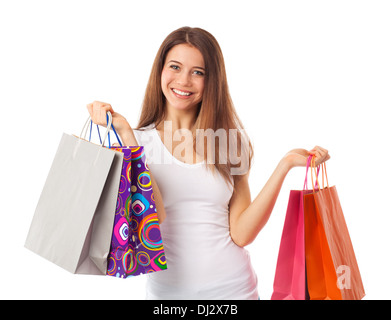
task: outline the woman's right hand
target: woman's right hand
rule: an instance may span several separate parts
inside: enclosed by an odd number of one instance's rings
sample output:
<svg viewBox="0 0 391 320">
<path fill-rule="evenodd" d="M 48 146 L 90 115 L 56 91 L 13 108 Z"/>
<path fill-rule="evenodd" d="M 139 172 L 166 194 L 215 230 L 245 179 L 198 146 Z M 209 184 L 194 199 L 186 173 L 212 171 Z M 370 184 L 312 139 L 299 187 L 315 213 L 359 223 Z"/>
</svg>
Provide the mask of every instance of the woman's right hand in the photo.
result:
<svg viewBox="0 0 391 320">
<path fill-rule="evenodd" d="M 110 104 L 103 102 L 95 101 L 87 105 L 87 108 L 92 120 L 94 124 L 100 125 L 106 127 L 107 125 L 107 113 L 109 110 L 112 115 L 112 123 L 114 127 L 118 132 L 123 131 L 124 128 L 128 126 L 130 127 L 125 118 L 121 115 L 115 112 Z"/>
<path fill-rule="evenodd" d="M 121 115 L 113 110 L 112 106 L 110 104 L 98 101 L 95 101 L 87 105 L 87 108 L 92 120 L 95 124 L 107 127 L 107 112 L 110 111 L 112 115 L 112 124 L 115 129 L 118 133 L 124 145 L 131 146 L 137 146 L 138 144 L 131 127 L 125 118 Z"/>
</svg>

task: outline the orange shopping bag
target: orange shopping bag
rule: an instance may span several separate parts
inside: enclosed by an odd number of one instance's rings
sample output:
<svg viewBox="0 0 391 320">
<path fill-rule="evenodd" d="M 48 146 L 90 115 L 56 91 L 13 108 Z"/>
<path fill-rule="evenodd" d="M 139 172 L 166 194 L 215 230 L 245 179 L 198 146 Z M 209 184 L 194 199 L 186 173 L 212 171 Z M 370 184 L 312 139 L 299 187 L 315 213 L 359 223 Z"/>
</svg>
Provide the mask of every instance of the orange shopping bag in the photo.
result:
<svg viewBox="0 0 391 320">
<path fill-rule="evenodd" d="M 305 243 L 306 249 L 307 287 L 311 300 L 315 299 L 356 300 L 362 299 L 365 294 L 361 277 L 353 248 L 336 189 L 335 185 L 331 189 L 328 185 L 327 173 L 325 163 L 322 168 L 326 177 L 327 187 L 316 191 L 313 183 L 313 193 L 304 196 Z M 311 170 L 315 168 L 314 159 L 311 160 Z"/>
<path fill-rule="evenodd" d="M 342 300 L 341 291 L 337 288 L 337 277 L 331 255 L 324 229 L 315 205 L 314 194 L 310 194 L 304 195 L 304 210 L 305 232 L 305 249 L 307 285 L 309 295 L 311 300 Z"/>
</svg>

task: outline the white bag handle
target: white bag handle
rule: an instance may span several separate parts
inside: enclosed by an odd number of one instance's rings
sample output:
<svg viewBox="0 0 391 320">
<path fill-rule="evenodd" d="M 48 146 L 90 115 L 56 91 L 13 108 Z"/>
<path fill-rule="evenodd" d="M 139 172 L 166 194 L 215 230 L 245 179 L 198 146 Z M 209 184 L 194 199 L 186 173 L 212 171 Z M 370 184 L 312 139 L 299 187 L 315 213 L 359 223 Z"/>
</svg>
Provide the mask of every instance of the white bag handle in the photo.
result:
<svg viewBox="0 0 391 320">
<path fill-rule="evenodd" d="M 105 143 L 107 137 L 110 131 L 110 129 L 112 125 L 112 115 L 110 111 L 107 111 L 108 120 L 107 129 L 103 138 L 101 146 L 103 147 Z M 90 126 L 91 121 L 91 117 L 89 116 L 83 127 L 83 128 L 79 136 L 84 138 L 82 139 L 86 140 L 87 133 Z M 83 132 L 84 132 L 84 136 L 83 137 Z"/>
</svg>

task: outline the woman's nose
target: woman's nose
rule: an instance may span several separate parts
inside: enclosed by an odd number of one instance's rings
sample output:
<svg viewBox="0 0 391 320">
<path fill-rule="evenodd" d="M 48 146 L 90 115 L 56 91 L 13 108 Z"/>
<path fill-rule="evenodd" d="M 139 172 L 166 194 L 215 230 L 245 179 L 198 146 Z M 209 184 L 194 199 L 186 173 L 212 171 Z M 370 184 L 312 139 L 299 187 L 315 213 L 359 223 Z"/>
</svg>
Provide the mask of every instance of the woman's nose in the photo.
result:
<svg viewBox="0 0 391 320">
<path fill-rule="evenodd" d="M 191 86 L 191 76 L 186 72 L 180 72 L 177 76 L 177 77 L 176 81 L 178 85 L 187 86 Z"/>
</svg>

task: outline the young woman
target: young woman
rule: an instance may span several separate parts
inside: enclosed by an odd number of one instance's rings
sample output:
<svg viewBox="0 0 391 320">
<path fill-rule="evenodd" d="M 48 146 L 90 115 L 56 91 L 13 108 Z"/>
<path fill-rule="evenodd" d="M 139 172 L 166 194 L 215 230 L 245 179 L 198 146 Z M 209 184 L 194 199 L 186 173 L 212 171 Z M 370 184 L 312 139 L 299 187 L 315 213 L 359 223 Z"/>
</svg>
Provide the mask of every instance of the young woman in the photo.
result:
<svg viewBox="0 0 391 320">
<path fill-rule="evenodd" d="M 204 29 L 184 27 L 172 32 L 163 42 L 155 58 L 146 91 L 138 127 L 133 130 L 124 117 L 114 111 L 110 104 L 96 101 L 86 105 L 94 123 L 106 126 L 106 112 L 110 111 L 113 116 L 113 124 L 120 136 L 124 145 L 134 146 L 143 144 L 150 170 L 167 262 L 167 270 L 148 275 L 147 286 L 147 299 L 258 299 L 257 279 L 248 254 L 244 247 L 253 241 L 269 218 L 286 175 L 294 166 L 305 166 L 308 155 L 314 154 L 317 165 L 329 159 L 328 151 L 318 146 L 311 150 L 297 149 L 288 152 L 281 160 L 264 187 L 252 202 L 248 181 L 253 151 L 251 144 L 243 129 L 230 97 L 222 52 L 215 38 Z M 212 132 L 213 139 L 218 131 L 218 148 L 204 133 Z"/>
</svg>

